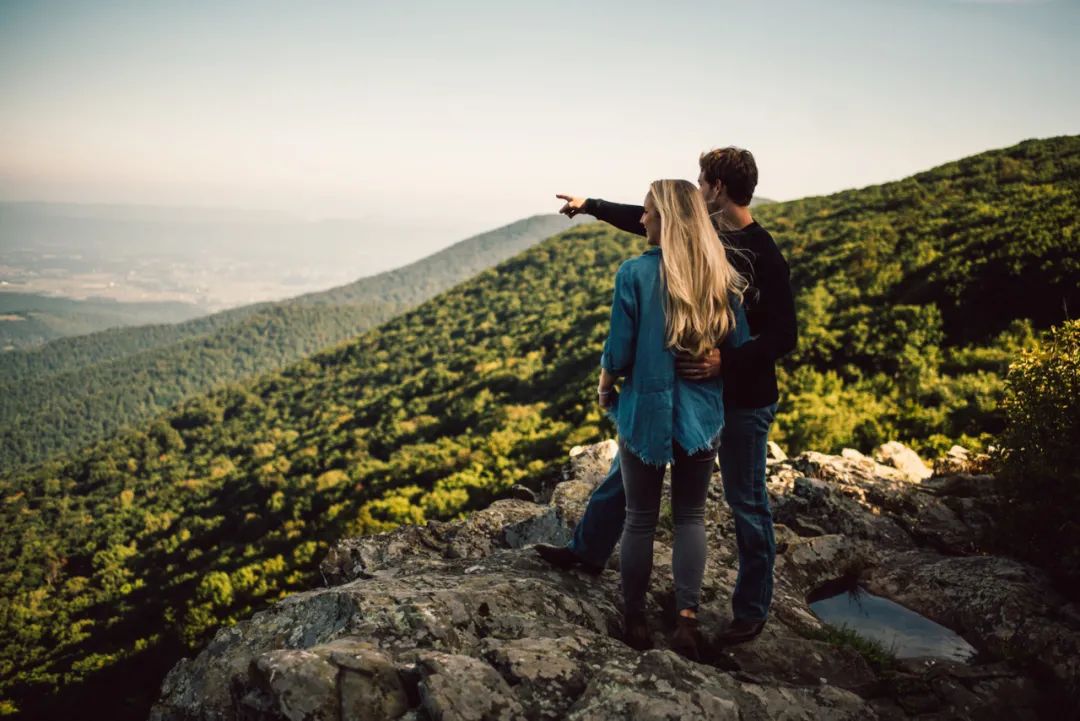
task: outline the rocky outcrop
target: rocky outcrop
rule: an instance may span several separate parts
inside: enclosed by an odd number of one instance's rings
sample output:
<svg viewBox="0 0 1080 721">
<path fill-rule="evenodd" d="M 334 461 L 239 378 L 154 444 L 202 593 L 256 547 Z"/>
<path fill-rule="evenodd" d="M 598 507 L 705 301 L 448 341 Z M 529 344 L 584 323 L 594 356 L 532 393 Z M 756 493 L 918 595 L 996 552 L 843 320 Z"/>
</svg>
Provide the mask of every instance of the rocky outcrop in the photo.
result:
<svg viewBox="0 0 1080 721">
<path fill-rule="evenodd" d="M 1080 614 L 1054 593 L 1043 574 L 1018 562 L 980 554 L 978 541 L 985 529 L 986 476 L 962 475 L 916 478 L 910 469 L 880 463 L 853 452 L 838 457 L 809 453 L 790 459 L 772 453 L 769 489 L 777 520 L 778 554 L 772 618 L 759 638 L 725 649 L 712 640 L 727 614 L 737 569 L 733 522 L 714 482 L 708 510 L 710 551 L 704 584 L 701 623 L 707 642 L 703 663 L 690 662 L 666 648 L 673 620 L 669 532 L 660 532 L 649 604 L 657 648 L 641 654 L 621 643 L 617 569 L 596 577 L 550 569 L 528 546 L 538 542 L 565 542 L 614 452 L 613 442 L 574 449 L 564 478 L 540 504 L 520 492 L 460 521 L 402 528 L 390 533 L 342 540 L 321 563 L 327 586 L 293 595 L 218 634 L 197 657 L 183 660 L 166 675 L 153 720 L 370 719 L 982 719 L 1039 718 L 1048 700 L 1075 681 L 1080 650 Z M 927 659 L 903 660 L 886 668 L 849 645 L 828 641 L 805 598 L 820 585 L 846 576 L 961 633 L 981 654 L 970 664 Z M 893 447 L 892 459 L 911 457 Z"/>
<path fill-rule="evenodd" d="M 921 459 L 915 451 L 895 441 L 891 441 L 880 446 L 874 454 L 874 458 L 877 463 L 886 465 L 897 469 L 911 481 L 918 482 L 930 477 L 934 473 Z"/>
</svg>

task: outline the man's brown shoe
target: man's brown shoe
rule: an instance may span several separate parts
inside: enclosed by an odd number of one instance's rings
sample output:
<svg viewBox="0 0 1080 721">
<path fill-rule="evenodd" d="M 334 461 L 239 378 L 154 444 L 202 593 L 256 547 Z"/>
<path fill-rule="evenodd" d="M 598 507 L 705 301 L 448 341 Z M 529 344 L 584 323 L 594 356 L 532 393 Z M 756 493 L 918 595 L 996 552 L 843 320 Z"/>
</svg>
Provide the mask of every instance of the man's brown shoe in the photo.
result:
<svg viewBox="0 0 1080 721">
<path fill-rule="evenodd" d="M 760 634 L 765 624 L 765 620 L 756 621 L 741 619 L 735 619 L 722 631 L 716 636 L 716 643 L 723 645 L 734 645 L 748 641 Z"/>
<path fill-rule="evenodd" d="M 676 623 L 676 627 L 671 638 L 671 647 L 675 652 L 692 661 L 700 661 L 699 649 L 701 641 L 697 618 L 678 615 Z"/>
<path fill-rule="evenodd" d="M 535 549 L 539 556 L 554 567 L 564 570 L 578 568 L 592 575 L 599 575 L 604 570 L 602 566 L 597 566 L 584 560 L 567 546 L 556 546 L 545 544 L 536 544 Z"/>
</svg>

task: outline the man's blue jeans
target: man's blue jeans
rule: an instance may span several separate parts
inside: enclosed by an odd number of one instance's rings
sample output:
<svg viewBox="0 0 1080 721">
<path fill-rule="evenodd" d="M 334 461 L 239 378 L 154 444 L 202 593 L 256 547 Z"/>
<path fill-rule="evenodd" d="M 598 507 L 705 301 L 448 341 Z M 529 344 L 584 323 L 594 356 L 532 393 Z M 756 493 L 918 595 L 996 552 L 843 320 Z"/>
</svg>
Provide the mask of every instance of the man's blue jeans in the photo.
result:
<svg viewBox="0 0 1080 721">
<path fill-rule="evenodd" d="M 725 496 L 734 516 L 739 562 L 739 569 L 732 601 L 734 619 L 757 621 L 766 619 L 772 598 L 775 543 L 772 519 L 766 489 L 767 437 L 778 406 L 774 404 L 762 408 L 752 409 L 733 408 L 726 413 L 725 425 L 720 437 L 719 456 Z M 626 502 L 619 459 L 617 454 L 605 479 L 594 491 L 568 547 L 585 561 L 598 566 L 604 566 L 621 537 L 626 511 Z"/>
</svg>

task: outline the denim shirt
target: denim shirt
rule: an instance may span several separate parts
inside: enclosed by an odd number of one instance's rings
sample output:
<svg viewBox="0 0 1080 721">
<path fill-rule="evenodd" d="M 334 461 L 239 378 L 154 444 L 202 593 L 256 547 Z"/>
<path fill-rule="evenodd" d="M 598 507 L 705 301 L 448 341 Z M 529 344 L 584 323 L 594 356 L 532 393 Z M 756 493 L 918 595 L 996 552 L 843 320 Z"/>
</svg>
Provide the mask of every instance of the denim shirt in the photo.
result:
<svg viewBox="0 0 1080 721">
<path fill-rule="evenodd" d="M 723 376 L 701 381 L 686 380 L 675 372 L 675 350 L 666 347 L 666 326 L 662 295 L 665 291 L 660 276 L 661 249 L 655 245 L 638 256 L 622 263 L 616 275 L 609 334 L 599 363 L 612 374 L 625 375 L 618 396 L 607 414 L 616 424 L 620 438 L 644 463 L 660 466 L 670 462 L 674 457 L 673 440 L 690 453 L 708 449 L 724 426 Z M 733 296 L 732 301 L 736 322 L 735 327 L 723 341 L 722 347 L 737 347 L 749 339 L 748 325 L 742 304 Z"/>
</svg>

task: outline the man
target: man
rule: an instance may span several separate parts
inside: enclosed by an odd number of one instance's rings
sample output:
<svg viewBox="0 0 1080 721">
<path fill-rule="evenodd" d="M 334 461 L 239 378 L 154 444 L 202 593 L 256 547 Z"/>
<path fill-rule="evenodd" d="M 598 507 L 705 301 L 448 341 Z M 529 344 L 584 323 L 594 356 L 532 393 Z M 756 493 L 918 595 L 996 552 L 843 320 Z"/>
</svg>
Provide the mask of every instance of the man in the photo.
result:
<svg viewBox="0 0 1080 721">
<path fill-rule="evenodd" d="M 737 230 L 723 232 L 734 266 L 751 282 L 745 297 L 751 340 L 736 349 L 716 349 L 703 358 L 680 356 L 675 367 L 683 378 L 701 380 L 723 374 L 725 385 L 725 426 L 720 437 L 719 456 L 725 497 L 735 518 L 739 568 L 732 601 L 733 619 L 718 637 L 721 643 L 734 644 L 754 638 L 763 628 L 771 604 L 775 550 L 772 519 L 766 489 L 767 436 L 776 413 L 778 397 L 775 363 L 796 347 L 797 329 L 788 265 L 770 234 L 753 219 L 749 207 L 759 174 L 751 152 L 730 146 L 700 155 L 698 183 L 711 214 Z M 537 545 L 537 552 L 552 565 L 566 569 L 578 566 L 591 573 L 600 574 L 621 535 L 625 516 L 625 497 L 617 455 L 605 480 L 596 488 L 568 546 Z M 644 235 L 641 206 L 617 204 L 597 199 L 556 195 L 567 202 L 560 211 L 571 217 L 584 212 L 628 232 Z"/>
</svg>

